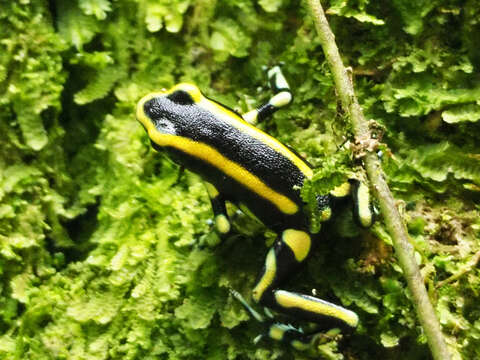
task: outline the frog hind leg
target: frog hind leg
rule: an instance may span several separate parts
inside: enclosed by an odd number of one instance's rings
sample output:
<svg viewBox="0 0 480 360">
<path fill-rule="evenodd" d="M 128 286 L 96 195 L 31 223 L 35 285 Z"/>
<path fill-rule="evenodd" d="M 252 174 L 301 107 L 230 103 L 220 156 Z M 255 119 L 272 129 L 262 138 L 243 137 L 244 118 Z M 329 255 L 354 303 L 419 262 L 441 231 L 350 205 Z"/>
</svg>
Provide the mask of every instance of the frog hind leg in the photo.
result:
<svg viewBox="0 0 480 360">
<path fill-rule="evenodd" d="M 250 306 L 240 293 L 231 289 L 231 293 L 245 308 L 255 319 L 265 325 L 264 333 L 258 336 L 254 340 L 255 345 L 263 338 L 268 338 L 291 345 L 293 347 L 300 351 L 311 349 L 314 342 L 318 338 L 319 334 L 305 334 L 301 328 L 295 328 L 294 326 L 275 322 L 273 316 L 270 311 L 265 311 L 265 316 L 260 314 Z"/>
<path fill-rule="evenodd" d="M 267 331 L 260 337 L 267 337 L 273 340 L 288 344 L 298 350 L 303 351 L 311 349 L 315 341 L 321 334 L 305 334 L 302 329 L 296 328 L 289 324 L 284 324 L 276 322 L 271 322 L 267 328 Z"/>
<path fill-rule="evenodd" d="M 306 231 L 294 229 L 286 229 L 268 252 L 263 269 L 253 290 L 253 300 L 266 307 L 295 318 L 317 323 L 323 326 L 339 327 L 343 329 L 351 329 L 356 327 L 358 323 L 358 317 L 354 312 L 329 302 L 307 295 L 280 289 L 279 285 L 302 264 L 312 250 L 312 236 Z M 313 335 L 307 336 L 297 330 L 277 327 L 275 331 L 269 331 L 268 336 L 274 340 L 287 341 L 293 346 L 297 348 L 305 346 L 311 342 Z"/>
<path fill-rule="evenodd" d="M 293 98 L 290 88 L 279 66 L 275 66 L 269 70 L 267 74 L 268 78 L 269 84 L 274 93 L 274 96 L 270 98 L 268 102 L 242 115 L 243 119 L 253 125 L 254 125 L 266 119 L 279 109 L 288 105 L 292 102 Z"/>
</svg>

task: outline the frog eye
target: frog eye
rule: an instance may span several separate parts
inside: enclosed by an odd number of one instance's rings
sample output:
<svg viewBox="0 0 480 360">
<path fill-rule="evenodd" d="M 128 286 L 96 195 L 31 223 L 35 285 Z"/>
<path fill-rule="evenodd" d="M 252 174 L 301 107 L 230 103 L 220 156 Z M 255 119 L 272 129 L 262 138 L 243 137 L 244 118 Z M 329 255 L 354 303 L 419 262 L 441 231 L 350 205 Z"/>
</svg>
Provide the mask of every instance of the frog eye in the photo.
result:
<svg viewBox="0 0 480 360">
<path fill-rule="evenodd" d="M 194 103 L 194 101 L 191 95 L 187 92 L 183 90 L 177 90 L 167 96 L 167 98 L 177 104 L 182 105 L 190 105 Z"/>
<path fill-rule="evenodd" d="M 155 121 L 155 126 L 161 133 L 174 135 L 176 134 L 176 130 L 174 124 L 169 120 L 165 118 L 161 118 Z"/>
</svg>

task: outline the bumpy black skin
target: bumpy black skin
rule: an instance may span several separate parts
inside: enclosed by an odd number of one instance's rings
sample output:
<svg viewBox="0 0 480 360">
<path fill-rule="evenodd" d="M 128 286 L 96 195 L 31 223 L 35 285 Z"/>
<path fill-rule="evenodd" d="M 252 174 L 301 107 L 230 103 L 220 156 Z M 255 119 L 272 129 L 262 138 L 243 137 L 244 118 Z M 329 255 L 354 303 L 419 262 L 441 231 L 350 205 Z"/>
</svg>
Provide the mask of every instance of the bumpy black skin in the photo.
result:
<svg viewBox="0 0 480 360">
<path fill-rule="evenodd" d="M 271 188 L 287 197 L 297 204 L 299 210 L 296 214 L 290 215 L 283 213 L 264 198 L 259 196 L 222 172 L 197 158 L 170 147 L 160 147 L 152 142 L 153 146 L 158 150 L 166 150 L 174 161 L 197 173 L 213 185 L 224 195 L 225 199 L 237 204 L 242 203 L 246 205 L 254 215 L 268 227 L 277 232 L 289 227 L 299 227 L 306 228 L 308 224 L 302 211 L 303 205 L 299 191 L 303 184 L 305 176 L 289 159 L 255 138 L 220 120 L 209 112 L 196 105 L 186 92 L 182 94 L 174 93 L 166 97 L 156 97 L 144 103 L 144 111 L 152 120 L 159 131 L 164 132 L 166 126 L 168 133 L 184 137 L 210 145 L 227 158 L 239 164 L 258 177 Z M 168 126 L 161 125 L 168 120 Z"/>
</svg>

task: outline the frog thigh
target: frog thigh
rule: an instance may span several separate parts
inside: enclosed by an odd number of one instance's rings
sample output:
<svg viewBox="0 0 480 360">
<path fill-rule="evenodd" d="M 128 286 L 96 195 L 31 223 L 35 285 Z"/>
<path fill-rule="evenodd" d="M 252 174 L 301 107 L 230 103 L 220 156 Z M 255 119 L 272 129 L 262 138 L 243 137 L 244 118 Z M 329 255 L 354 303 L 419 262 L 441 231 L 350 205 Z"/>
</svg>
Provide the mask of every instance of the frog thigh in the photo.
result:
<svg viewBox="0 0 480 360">
<path fill-rule="evenodd" d="M 263 305 L 288 315 L 305 320 L 320 323 L 325 323 L 346 328 L 353 328 L 357 326 L 358 318 L 354 312 L 326 301 L 310 296 L 284 290 L 279 288 L 282 282 L 298 268 L 310 254 L 313 246 L 312 236 L 306 231 L 295 229 L 287 229 L 282 232 L 280 239 L 275 242 L 272 248 L 268 252 L 262 272 L 253 291 L 253 299 Z"/>
</svg>

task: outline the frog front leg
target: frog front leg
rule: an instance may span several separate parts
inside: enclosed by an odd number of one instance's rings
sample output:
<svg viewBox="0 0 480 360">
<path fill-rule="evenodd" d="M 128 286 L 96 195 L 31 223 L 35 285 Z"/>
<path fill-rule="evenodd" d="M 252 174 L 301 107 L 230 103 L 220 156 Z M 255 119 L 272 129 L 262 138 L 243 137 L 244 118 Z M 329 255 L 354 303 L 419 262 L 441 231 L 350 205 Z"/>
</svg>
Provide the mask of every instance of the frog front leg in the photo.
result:
<svg viewBox="0 0 480 360">
<path fill-rule="evenodd" d="M 222 235 L 226 235 L 230 232 L 231 226 L 229 218 L 226 209 L 225 200 L 224 196 L 220 193 L 214 185 L 208 182 L 204 181 L 205 186 L 211 202 L 212 208 L 214 215 L 214 222 L 216 230 Z"/>
<path fill-rule="evenodd" d="M 269 83 L 275 95 L 266 103 L 257 108 L 242 115 L 243 119 L 253 125 L 264 120 L 265 119 L 281 108 L 290 104 L 293 98 L 290 88 L 279 66 L 275 66 L 269 70 L 267 74 Z"/>
<path fill-rule="evenodd" d="M 354 207 L 353 211 L 354 217 L 359 225 L 364 228 L 368 228 L 373 224 L 375 219 L 375 215 L 368 185 L 363 182 L 357 180 L 353 180 L 352 183 L 353 188 L 352 192 Z"/>
<path fill-rule="evenodd" d="M 289 228 L 284 230 L 267 254 L 264 266 L 256 285 L 253 290 L 253 300 L 262 305 L 293 317 L 334 327 L 349 328 L 355 328 L 358 323 L 358 316 L 352 311 L 326 301 L 307 295 L 284 290 L 280 288 L 281 283 L 303 263 L 310 253 L 313 245 L 312 235 L 303 230 Z M 316 334 L 308 336 L 298 330 L 283 324 L 273 324 L 275 327 L 270 327 L 267 335 L 272 339 L 290 343 L 294 347 L 300 349 L 307 347 Z"/>
<path fill-rule="evenodd" d="M 375 214 L 369 188 L 365 182 L 354 179 L 349 179 L 349 180 L 330 191 L 330 195 L 334 203 L 351 196 L 353 204 L 353 215 L 356 222 L 360 227 L 366 228 L 371 227 L 375 220 Z"/>
</svg>

